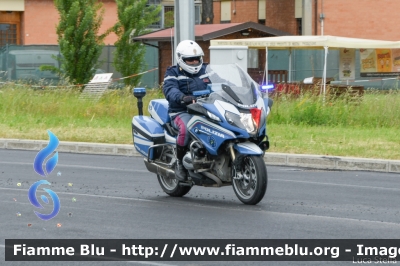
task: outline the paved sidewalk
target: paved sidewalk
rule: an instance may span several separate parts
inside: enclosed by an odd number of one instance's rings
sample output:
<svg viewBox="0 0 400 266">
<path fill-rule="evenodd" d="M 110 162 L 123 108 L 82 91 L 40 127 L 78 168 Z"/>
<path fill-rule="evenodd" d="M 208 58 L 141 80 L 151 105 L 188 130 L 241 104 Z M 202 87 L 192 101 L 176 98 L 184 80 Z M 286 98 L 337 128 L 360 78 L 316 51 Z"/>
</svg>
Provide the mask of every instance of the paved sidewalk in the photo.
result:
<svg viewBox="0 0 400 266">
<path fill-rule="evenodd" d="M 267 165 L 291 166 L 298 167 L 304 167 L 318 169 L 343 170 L 351 170 L 372 171 L 383 172 L 400 173 L 400 160 L 371 159 L 363 158 L 328 156 L 297 154 L 273 153 L 266 152 L 264 159 Z M 111 155 L 134 156 L 141 156 L 135 149 L 133 144 L 107 144 L 80 142 L 72 142 L 60 141 L 57 151 L 62 152 Z M 38 151 L 47 146 L 48 141 L 36 140 L 4 139 L 0 139 L 0 148 L 6 149 L 34 150 Z"/>
</svg>

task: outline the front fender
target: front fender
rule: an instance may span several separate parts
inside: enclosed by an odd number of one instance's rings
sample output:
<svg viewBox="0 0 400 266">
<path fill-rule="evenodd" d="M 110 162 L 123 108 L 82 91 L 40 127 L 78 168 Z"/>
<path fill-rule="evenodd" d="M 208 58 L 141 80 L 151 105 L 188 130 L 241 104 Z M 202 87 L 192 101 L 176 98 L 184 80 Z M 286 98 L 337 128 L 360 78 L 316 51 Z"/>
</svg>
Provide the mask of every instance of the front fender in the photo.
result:
<svg viewBox="0 0 400 266">
<path fill-rule="evenodd" d="M 233 146 L 236 151 L 241 154 L 254 155 L 262 155 L 263 153 L 263 152 L 259 146 L 258 146 L 254 143 L 248 141 L 246 142 L 235 144 Z"/>
</svg>

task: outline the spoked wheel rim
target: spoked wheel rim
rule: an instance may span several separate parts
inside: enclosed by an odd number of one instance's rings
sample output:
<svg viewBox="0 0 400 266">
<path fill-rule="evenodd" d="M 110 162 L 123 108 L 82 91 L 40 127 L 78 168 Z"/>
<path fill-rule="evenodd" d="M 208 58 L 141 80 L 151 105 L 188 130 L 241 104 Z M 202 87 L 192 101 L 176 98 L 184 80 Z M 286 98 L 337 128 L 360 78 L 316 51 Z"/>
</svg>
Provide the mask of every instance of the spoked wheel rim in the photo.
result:
<svg viewBox="0 0 400 266">
<path fill-rule="evenodd" d="M 247 158 L 244 159 L 243 171 L 238 171 L 235 169 L 233 169 L 234 173 L 234 177 L 233 184 L 237 193 L 238 193 L 240 197 L 244 199 L 251 199 L 256 191 L 257 183 L 257 174 L 256 167 L 253 161 L 247 157 Z"/>
<path fill-rule="evenodd" d="M 160 175 L 160 181 L 164 187 L 168 189 L 169 190 L 174 190 L 178 185 L 178 180 L 174 178 L 171 178 Z"/>
</svg>

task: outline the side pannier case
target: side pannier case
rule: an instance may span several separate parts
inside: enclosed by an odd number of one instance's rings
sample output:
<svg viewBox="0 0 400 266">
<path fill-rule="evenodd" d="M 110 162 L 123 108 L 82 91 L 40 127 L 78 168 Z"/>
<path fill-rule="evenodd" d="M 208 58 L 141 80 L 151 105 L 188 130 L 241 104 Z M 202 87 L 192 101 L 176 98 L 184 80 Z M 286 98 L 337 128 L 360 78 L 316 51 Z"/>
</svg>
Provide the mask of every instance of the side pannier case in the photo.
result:
<svg viewBox="0 0 400 266">
<path fill-rule="evenodd" d="M 148 156 L 148 151 L 150 146 L 157 144 L 161 144 L 165 143 L 165 139 L 164 130 L 160 124 L 152 118 L 145 116 L 134 116 L 132 120 L 132 128 L 133 142 L 136 150 L 141 154 L 146 157 Z"/>
</svg>

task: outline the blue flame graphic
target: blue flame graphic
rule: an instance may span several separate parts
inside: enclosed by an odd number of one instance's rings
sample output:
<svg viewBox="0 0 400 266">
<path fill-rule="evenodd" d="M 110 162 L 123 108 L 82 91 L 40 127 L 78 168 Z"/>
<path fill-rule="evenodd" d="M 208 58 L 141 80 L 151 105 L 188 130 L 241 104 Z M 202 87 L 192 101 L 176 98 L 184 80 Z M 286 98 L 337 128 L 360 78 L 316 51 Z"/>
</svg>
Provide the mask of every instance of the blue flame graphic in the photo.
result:
<svg viewBox="0 0 400 266">
<path fill-rule="evenodd" d="M 46 158 L 53 153 L 58 146 L 59 142 L 58 138 L 49 130 L 48 131 L 49 138 L 49 142 L 48 144 L 45 148 L 38 152 L 38 153 L 35 158 L 33 166 L 36 173 L 37 173 L 42 176 L 45 176 L 49 174 L 53 171 L 57 164 L 58 160 L 58 152 L 55 153 L 53 157 L 52 157 L 46 162 L 45 167 L 46 173 L 43 168 L 43 164 Z"/>
<path fill-rule="evenodd" d="M 43 190 L 49 194 L 52 200 L 54 205 L 53 207 L 53 211 L 49 214 L 43 214 L 36 211 L 33 212 L 41 219 L 46 221 L 51 219 L 55 217 L 58 213 L 60 209 L 60 202 L 58 197 L 56 193 L 53 191 L 49 189 L 43 188 Z M 38 208 L 43 209 L 43 207 L 38 201 L 36 197 L 36 193 L 39 186 L 43 184 L 50 185 L 52 184 L 47 181 L 48 180 L 39 180 L 31 186 L 28 192 L 28 197 L 32 205 L 33 205 Z M 46 196 L 42 195 L 41 198 L 46 204 L 48 204 L 48 200 Z"/>
</svg>

